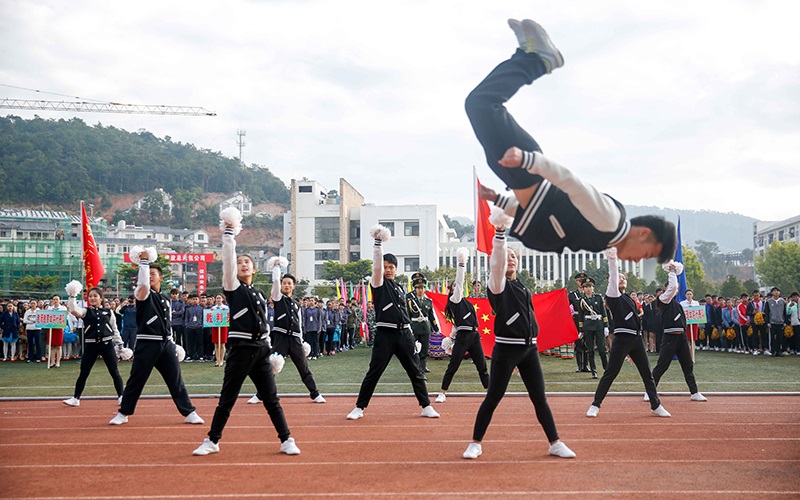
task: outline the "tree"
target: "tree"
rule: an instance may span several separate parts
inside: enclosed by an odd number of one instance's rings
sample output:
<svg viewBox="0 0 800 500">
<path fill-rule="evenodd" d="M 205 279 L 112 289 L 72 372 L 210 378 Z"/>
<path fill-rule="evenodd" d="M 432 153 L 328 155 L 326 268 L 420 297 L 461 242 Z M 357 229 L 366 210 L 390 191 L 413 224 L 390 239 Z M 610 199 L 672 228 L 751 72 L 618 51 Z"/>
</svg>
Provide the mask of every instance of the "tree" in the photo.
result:
<svg viewBox="0 0 800 500">
<path fill-rule="evenodd" d="M 42 297 L 52 293 L 54 294 L 59 283 L 59 276 L 55 275 L 26 275 L 23 277 L 13 281 L 14 291 L 29 293 L 38 297 Z"/>
<path fill-rule="evenodd" d="M 800 290 L 800 245 L 796 242 L 788 242 L 774 241 L 767 249 L 763 256 L 759 255 L 755 256 L 755 265 L 756 271 L 762 278 L 762 282 L 769 288 L 776 286 L 782 290 L 787 296 L 791 292 Z"/>
<path fill-rule="evenodd" d="M 695 248 L 699 262 L 700 262 L 710 280 L 721 280 L 725 278 L 726 274 L 726 257 L 721 253 L 717 243 L 703 240 L 695 240 Z"/>
<path fill-rule="evenodd" d="M 120 283 L 123 288 L 126 284 L 130 284 L 131 290 L 135 287 L 138 276 L 138 267 L 131 263 L 123 263 L 118 266 L 117 274 Z M 172 277 L 171 263 L 164 254 L 159 255 L 154 264 L 160 266 L 162 270 L 164 280 L 167 280 Z M 163 288 L 162 292 L 166 290 Z"/>
<path fill-rule="evenodd" d="M 759 286 L 757 282 L 753 279 L 748 279 L 743 282 L 744 291 L 749 295 L 755 290 L 759 288 Z"/>
<path fill-rule="evenodd" d="M 720 286 L 720 292 L 721 296 L 728 298 L 733 297 L 738 297 L 746 290 L 743 284 L 735 275 L 729 275 L 724 283 Z"/>
<path fill-rule="evenodd" d="M 361 283 L 364 279 L 372 274 L 372 261 L 368 259 L 363 259 L 345 264 L 343 264 L 333 261 L 327 261 L 323 264 L 322 275 L 322 279 L 335 282 L 343 279 L 345 283 Z"/>
</svg>

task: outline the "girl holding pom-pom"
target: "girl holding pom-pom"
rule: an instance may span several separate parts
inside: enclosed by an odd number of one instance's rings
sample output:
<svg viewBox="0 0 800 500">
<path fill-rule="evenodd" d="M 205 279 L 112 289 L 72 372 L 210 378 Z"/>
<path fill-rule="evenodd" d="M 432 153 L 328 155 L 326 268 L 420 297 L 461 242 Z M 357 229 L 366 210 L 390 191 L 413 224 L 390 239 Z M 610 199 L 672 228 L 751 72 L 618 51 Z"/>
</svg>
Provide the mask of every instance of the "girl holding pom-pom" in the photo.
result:
<svg viewBox="0 0 800 500">
<path fill-rule="evenodd" d="M 101 356 L 112 378 L 117 396 L 121 399 L 123 391 L 123 382 L 118 369 L 116 348 L 121 348 L 123 343 L 117 327 L 112 309 L 102 307 L 103 295 L 102 290 L 96 287 L 90 289 L 88 293 L 89 308 L 84 308 L 78 305 L 76 297 L 80 292 L 81 284 L 74 281 L 68 285 L 67 290 L 69 297 L 67 308 L 71 316 L 84 319 L 84 351 L 81 361 L 80 373 L 76 383 L 73 397 L 63 400 L 64 404 L 75 407 L 80 406 L 80 398 L 89 375 L 98 357 Z"/>
</svg>

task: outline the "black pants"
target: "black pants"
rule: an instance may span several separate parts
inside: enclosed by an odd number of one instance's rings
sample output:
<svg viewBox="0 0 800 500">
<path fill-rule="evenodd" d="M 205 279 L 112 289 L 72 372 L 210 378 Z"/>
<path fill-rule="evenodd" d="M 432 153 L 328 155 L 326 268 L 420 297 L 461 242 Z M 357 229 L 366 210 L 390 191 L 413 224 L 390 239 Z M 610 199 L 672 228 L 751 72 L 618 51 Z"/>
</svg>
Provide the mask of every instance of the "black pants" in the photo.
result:
<svg viewBox="0 0 800 500">
<path fill-rule="evenodd" d="M 329 351 L 326 348 L 326 343 L 327 329 L 322 329 L 318 334 L 318 348 L 320 352 L 321 350 L 321 354 L 325 354 Z"/>
<path fill-rule="evenodd" d="M 585 345 L 584 339 L 577 339 L 574 343 L 574 356 L 576 361 L 577 367 L 579 371 L 586 371 L 587 367 L 588 360 L 587 353 L 587 349 Z"/>
<path fill-rule="evenodd" d="M 190 358 L 193 360 L 198 360 L 203 358 L 203 328 L 190 328 L 186 327 L 184 332 L 186 357 Z"/>
<path fill-rule="evenodd" d="M 374 343 L 369 367 L 361 386 L 356 404 L 358 408 L 365 409 L 368 405 L 378 382 L 393 356 L 396 356 L 409 377 L 415 394 L 421 407 L 429 406 L 430 402 L 423 372 L 420 368 L 418 358 L 414 353 L 414 337 L 409 329 L 398 330 L 379 328 Z"/>
<path fill-rule="evenodd" d="M 641 335 L 634 335 L 626 333 L 616 333 L 614 337 L 611 349 L 607 368 L 601 378 L 595 393 L 593 405 L 600 407 L 614 380 L 619 373 L 625 360 L 626 356 L 630 355 L 639 372 L 650 400 L 651 409 L 656 409 L 660 404 L 643 341 Z"/>
<path fill-rule="evenodd" d="M 656 365 L 653 371 L 653 377 L 656 388 L 660 380 L 669 367 L 675 355 L 676 355 L 683 371 L 684 377 L 691 394 L 699 392 L 693 372 L 693 364 L 690 347 L 687 339 L 684 333 L 678 334 L 667 334 L 663 335 L 662 344 L 659 353 L 659 357 Z"/>
<path fill-rule="evenodd" d="M 137 337 L 136 339 L 137 330 L 134 328 L 125 328 L 122 330 L 121 337 L 125 347 L 129 348 L 135 351 Z"/>
<path fill-rule="evenodd" d="M 211 440 L 216 443 L 221 439 L 222 432 L 230 416 L 231 411 L 238 398 L 245 378 L 249 376 L 256 387 L 257 392 L 264 405 L 282 443 L 289 438 L 290 432 L 277 393 L 276 385 L 269 358 L 271 351 L 269 345 L 257 346 L 242 346 L 232 343 L 230 348 L 225 366 L 224 378 L 219 400 L 208 435 Z"/>
<path fill-rule="evenodd" d="M 176 344 L 181 346 L 185 348 L 184 331 L 184 327 L 182 324 L 178 325 L 173 324 L 172 327 L 173 334 Z"/>
<path fill-rule="evenodd" d="M 214 355 L 214 344 L 212 341 L 212 328 L 203 328 L 203 344 L 202 342 L 203 349 L 203 354 L 207 359 L 211 359 Z"/>
<path fill-rule="evenodd" d="M 27 360 L 33 360 L 38 361 L 42 358 L 41 339 L 41 330 L 37 329 L 32 330 L 27 330 L 26 332 L 28 339 L 28 343 Z"/>
<path fill-rule="evenodd" d="M 504 105 L 523 85 L 527 85 L 546 73 L 546 67 L 538 55 L 518 50 L 511 58 L 498 65 L 467 97 L 465 105 L 466 111 L 476 136 L 484 150 L 488 165 L 510 189 L 516 189 L 529 187 L 543 179 L 539 176 L 530 174 L 523 168 L 503 168 L 498 162 L 509 147 L 517 147 L 525 151 L 542 151 L 537 143 L 514 119 Z"/>
<path fill-rule="evenodd" d="M 484 389 L 488 389 L 489 379 L 485 356 L 480 339 L 480 334 L 474 331 L 462 331 L 457 334 L 455 343 L 454 343 L 450 360 L 442 381 L 442 391 L 448 390 L 453 378 L 465 356 L 467 352 L 472 360 L 477 371 Z"/>
<path fill-rule="evenodd" d="M 769 328 L 770 337 L 770 341 L 769 345 L 770 351 L 773 356 L 780 356 L 781 352 L 783 348 L 784 328 L 784 324 L 771 324 Z"/>
<path fill-rule="evenodd" d="M 754 333 L 752 337 L 753 348 L 767 350 L 769 347 L 769 333 L 766 324 L 758 325 L 757 326 L 754 322 L 752 326 Z"/>
<path fill-rule="evenodd" d="M 318 332 L 310 332 L 305 334 L 305 341 L 309 344 L 311 349 L 310 356 L 315 358 L 319 356 L 319 344 L 318 342 L 319 336 Z"/>
<path fill-rule="evenodd" d="M 124 415 L 133 415 L 137 404 L 146 383 L 154 367 L 161 374 L 173 400 L 181 415 L 186 416 L 195 411 L 183 382 L 174 343 L 170 341 L 141 340 L 137 343 L 130 375 L 125 387 L 120 412 Z"/>
<path fill-rule="evenodd" d="M 116 352 L 112 343 L 94 343 L 87 342 L 84 349 L 84 353 L 81 359 L 80 373 L 75 385 L 74 397 L 79 400 L 85 387 L 86 382 L 96 361 L 98 356 L 102 356 L 109 373 L 113 381 L 116 393 L 118 396 L 123 394 L 123 382 L 118 369 Z"/>
<path fill-rule="evenodd" d="M 603 330 L 584 330 L 583 342 L 587 351 L 586 356 L 591 370 L 596 372 L 595 349 L 599 354 L 604 371 L 608 364 L 607 355 L 605 347 L 605 336 Z"/>
<path fill-rule="evenodd" d="M 282 333 L 275 332 L 273 339 L 272 351 L 280 354 L 284 357 L 288 355 L 291 359 L 301 377 L 302 381 L 309 391 L 311 399 L 313 399 L 320 395 L 315 383 L 313 376 L 308 366 L 307 360 L 304 354 L 301 339 L 295 336 L 286 335 Z M 259 393 L 259 399 L 264 400 Z"/>
<path fill-rule="evenodd" d="M 506 392 L 513 370 L 517 367 L 535 409 L 536 416 L 546 435 L 549 442 L 553 442 L 559 439 L 553 416 L 546 399 L 544 379 L 536 345 L 527 346 L 496 343 L 493 349 L 491 371 L 488 390 L 485 398 L 478 411 L 473 432 L 473 441 L 482 441 L 496 408 Z"/>
</svg>

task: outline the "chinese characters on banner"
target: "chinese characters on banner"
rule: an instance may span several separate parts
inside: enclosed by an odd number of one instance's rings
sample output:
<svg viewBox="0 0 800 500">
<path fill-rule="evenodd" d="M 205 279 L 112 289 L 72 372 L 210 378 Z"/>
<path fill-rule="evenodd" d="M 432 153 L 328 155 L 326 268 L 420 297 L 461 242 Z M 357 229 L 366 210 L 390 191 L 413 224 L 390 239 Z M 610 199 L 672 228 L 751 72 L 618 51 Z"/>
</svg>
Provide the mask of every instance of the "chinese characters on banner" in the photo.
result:
<svg viewBox="0 0 800 500">
<path fill-rule="evenodd" d="M 705 306 L 685 306 L 684 309 L 687 321 L 687 324 L 703 324 L 707 323 Z"/>
<path fill-rule="evenodd" d="M 229 327 L 230 313 L 229 309 L 204 309 L 203 316 L 203 323 L 205 328 L 214 327 Z"/>
<path fill-rule="evenodd" d="M 184 254 L 172 253 L 167 254 L 162 254 L 168 259 L 171 264 L 175 263 L 188 264 L 197 264 L 198 269 L 197 273 L 198 277 L 197 289 L 197 293 L 201 294 L 206 291 L 207 281 L 207 263 L 214 262 L 214 254 L 196 254 L 188 253 Z M 131 262 L 128 254 L 125 254 L 125 262 Z"/>
<path fill-rule="evenodd" d="M 67 323 L 66 317 L 67 313 L 66 311 L 56 310 L 51 311 L 38 311 L 36 317 L 35 328 L 40 329 L 65 328 Z"/>
</svg>

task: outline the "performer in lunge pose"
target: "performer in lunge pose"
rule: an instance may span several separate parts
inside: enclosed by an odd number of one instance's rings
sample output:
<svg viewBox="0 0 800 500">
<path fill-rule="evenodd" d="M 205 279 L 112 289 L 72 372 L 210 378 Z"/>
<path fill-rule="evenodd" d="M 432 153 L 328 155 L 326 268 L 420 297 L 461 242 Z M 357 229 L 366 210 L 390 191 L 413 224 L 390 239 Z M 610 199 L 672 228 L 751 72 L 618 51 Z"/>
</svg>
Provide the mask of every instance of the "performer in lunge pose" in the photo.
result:
<svg viewBox="0 0 800 500">
<path fill-rule="evenodd" d="M 511 223 L 510 218 L 497 211 L 492 218 L 492 223 L 496 228 L 492 251 L 488 284 L 488 299 L 496 315 L 494 329 L 496 341 L 491 358 L 492 362 L 487 394 L 477 413 L 473 433 L 473 439 L 462 456 L 467 459 L 475 459 L 482 454 L 481 442 L 491 421 L 494 411 L 505 394 L 514 368 L 518 368 L 519 374 L 533 403 L 538 421 L 542 427 L 550 444 L 548 454 L 571 459 L 577 455 L 560 441 L 552 413 L 547 402 L 543 375 L 536 343 L 538 326 L 534 313 L 531 293 L 517 278 L 517 254 L 506 246 L 505 226 Z"/>
<path fill-rule="evenodd" d="M 676 244 L 676 226 L 660 217 L 649 215 L 627 219 L 623 205 L 577 178 L 567 169 L 542 155 L 540 147 L 532 137 L 517 124 L 504 105 L 521 87 L 562 66 L 564 59 L 543 28 L 532 20 L 517 21 L 512 19 L 508 21 L 519 42 L 519 48 L 511 58 L 497 66 L 466 98 L 466 110 L 475 133 L 485 152 L 489 166 L 514 193 L 514 197 L 501 195 L 483 185 L 478 195 L 490 201 L 515 218 L 510 234 L 520 239 L 527 247 L 538 250 L 560 252 L 566 247 L 576 250 L 600 251 L 608 247 L 617 247 L 620 259 L 637 260 L 656 256 L 661 263 L 673 257 Z"/>
<path fill-rule="evenodd" d="M 655 386 L 642 336 L 641 318 L 638 314 L 638 307 L 631 297 L 625 293 L 627 282 L 627 276 L 618 270 L 617 249 L 611 248 L 605 251 L 609 266 L 609 276 L 606 294 L 606 301 L 613 320 L 613 329 L 614 337 L 606 370 L 600 380 L 596 390 L 593 403 L 587 412 L 587 417 L 597 417 L 600 407 L 611 385 L 621 369 L 625 359 L 629 355 L 639 372 L 650 400 L 652 414 L 661 417 L 671 417 L 670 413 L 662 407 L 656 392 Z"/>
<path fill-rule="evenodd" d="M 477 371 L 484 389 L 488 388 L 489 379 L 484 351 L 482 347 L 478 323 L 474 307 L 464 296 L 464 283 L 468 250 L 460 247 L 457 251 L 457 271 L 455 280 L 451 285 L 444 313 L 446 318 L 454 324 L 450 337 L 442 341 L 443 347 L 447 343 L 452 351 L 451 358 L 443 378 L 441 392 L 436 399 L 436 403 L 442 403 L 446 401 L 446 392 L 467 351 Z"/>
<path fill-rule="evenodd" d="M 281 277 L 281 267 L 288 267 L 288 262 L 285 258 L 271 257 L 267 263 L 267 269 L 272 268 L 272 288 L 270 297 L 274 304 L 275 315 L 274 326 L 270 336 L 273 347 L 273 352 L 285 357 L 289 356 L 301 377 L 302 381 L 309 391 L 311 399 L 316 403 L 326 403 L 325 399 L 317 389 L 313 376 L 309 368 L 303 340 L 301 309 L 292 298 L 292 294 L 295 288 L 295 277 L 288 273 Z M 248 402 L 252 404 L 261 401 L 261 394 L 257 394 Z"/>
<path fill-rule="evenodd" d="M 370 233 L 374 240 L 373 264 L 372 275 L 370 282 L 375 307 L 377 332 L 375 336 L 370 364 L 361 386 L 355 408 L 347 415 L 347 419 L 354 420 L 362 418 L 380 378 L 393 356 L 397 357 L 411 381 L 414 392 L 422 409 L 421 416 L 438 419 L 439 415 L 430 404 L 424 375 L 415 352 L 415 341 L 411 330 L 408 310 L 406 306 L 404 289 L 394 281 L 397 269 L 397 259 L 392 253 L 383 254 L 382 243 L 389 240 L 390 232 L 385 226 L 377 225 L 371 229 Z"/>
<path fill-rule="evenodd" d="M 120 425 L 128 422 L 128 417 L 133 414 L 141 394 L 153 368 L 160 372 L 179 411 L 185 418 L 184 422 L 190 424 L 204 424 L 203 419 L 196 413 L 182 379 L 177 351 L 171 333 L 171 301 L 161 293 L 162 270 L 159 266 L 150 264 L 158 258 L 154 247 L 143 250 L 136 246 L 131 249 L 131 261 L 139 266 L 137 286 L 134 290 L 136 308 L 137 340 L 130 375 L 124 390 L 119 412 L 108 424 Z"/>
<path fill-rule="evenodd" d="M 88 293 L 89 308 L 84 308 L 78 305 L 76 297 L 81 292 L 82 286 L 78 281 L 71 281 L 66 288 L 69 298 L 67 304 L 68 312 L 78 318 L 84 318 L 84 351 L 81 360 L 80 373 L 76 383 L 73 397 L 63 400 L 64 404 L 75 407 L 80 406 L 80 399 L 90 373 L 98 357 L 101 356 L 112 378 L 115 390 L 120 404 L 122 400 L 123 382 L 119 372 L 117 360 L 118 350 L 122 348 L 123 342 L 117 327 L 115 317 L 112 310 L 102 307 L 103 293 L 101 289 L 96 287 L 90 289 Z"/>
<path fill-rule="evenodd" d="M 241 213 L 234 206 L 222 210 L 220 227 L 223 231 L 222 242 L 223 288 L 231 313 L 228 338 L 230 346 L 219 400 L 207 438 L 193 451 L 193 455 L 208 455 L 219 451 L 219 441 L 232 409 L 238 397 L 245 378 L 249 376 L 264 399 L 264 405 L 281 441 L 280 452 L 290 455 L 297 455 L 300 451 L 290 433 L 278 396 L 270 358 L 271 351 L 267 313 L 267 300 L 262 291 L 252 286 L 255 269 L 253 260 L 247 255 L 237 256 L 235 236 L 241 229 Z"/>
<path fill-rule="evenodd" d="M 656 302 L 661 312 L 661 319 L 663 327 L 662 341 L 659 350 L 659 357 L 653 372 L 653 378 L 656 388 L 660 379 L 669 367 L 676 354 L 683 371 L 684 377 L 690 391 L 692 401 L 707 401 L 706 397 L 699 392 L 694 376 L 692 355 L 686 334 L 686 317 L 683 308 L 678 302 L 676 298 L 678 291 L 678 281 L 677 276 L 683 272 L 683 264 L 671 261 L 663 265 L 669 273 L 666 289 L 657 296 Z M 649 401 L 649 396 L 645 393 L 645 401 Z"/>
</svg>

